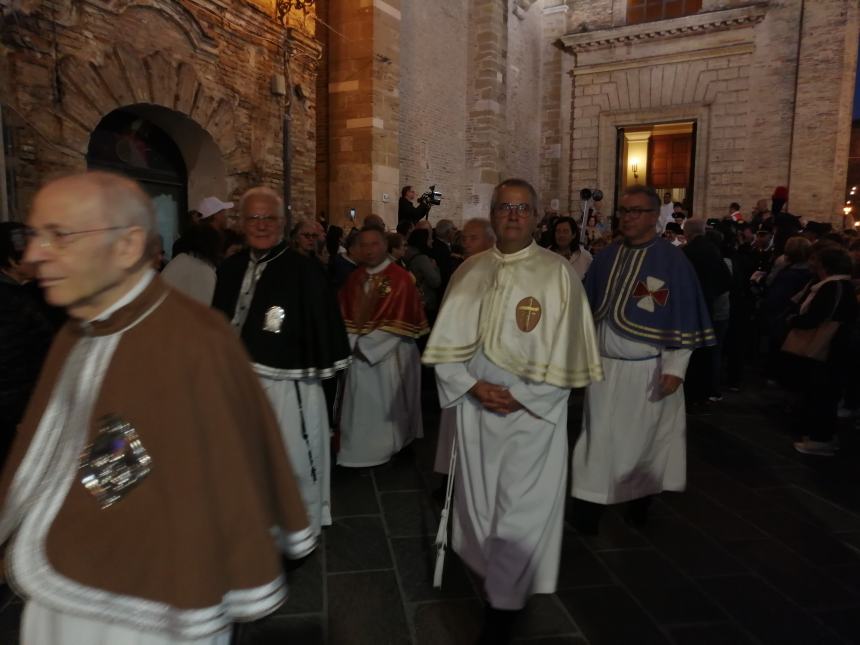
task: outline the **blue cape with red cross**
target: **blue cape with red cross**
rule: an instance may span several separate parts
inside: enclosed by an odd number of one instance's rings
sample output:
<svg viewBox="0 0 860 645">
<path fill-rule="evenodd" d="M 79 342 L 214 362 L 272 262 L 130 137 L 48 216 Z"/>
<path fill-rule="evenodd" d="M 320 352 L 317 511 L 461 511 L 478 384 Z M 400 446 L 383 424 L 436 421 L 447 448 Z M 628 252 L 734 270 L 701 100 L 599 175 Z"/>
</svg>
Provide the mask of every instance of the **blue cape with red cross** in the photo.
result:
<svg viewBox="0 0 860 645">
<path fill-rule="evenodd" d="M 605 320 L 621 336 L 661 348 L 674 349 L 680 348 L 691 349 L 715 344 L 716 340 L 708 312 L 695 271 L 681 250 L 659 237 L 642 246 L 629 246 L 621 242 L 615 242 L 596 256 L 587 273 L 585 287 L 594 316 L 595 324 Z"/>
</svg>

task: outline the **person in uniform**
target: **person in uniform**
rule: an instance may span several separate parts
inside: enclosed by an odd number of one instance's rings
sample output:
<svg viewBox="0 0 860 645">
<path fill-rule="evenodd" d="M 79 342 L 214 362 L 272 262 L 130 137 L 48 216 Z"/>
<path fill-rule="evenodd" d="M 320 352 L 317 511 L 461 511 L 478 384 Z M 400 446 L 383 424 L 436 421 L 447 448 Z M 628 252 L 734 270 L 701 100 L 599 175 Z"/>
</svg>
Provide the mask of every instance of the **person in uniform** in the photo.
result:
<svg viewBox="0 0 860 645">
<path fill-rule="evenodd" d="M 569 261 L 537 245 L 533 238 L 539 211 L 534 187 L 521 179 L 510 179 L 496 186 L 491 201 L 491 217 L 497 240 L 495 247 L 466 260 L 454 275 L 423 356 L 424 363 L 435 366 L 441 406 L 456 409 L 457 425 L 453 457 L 453 548 L 471 569 L 483 578 L 488 605 L 479 643 L 499 645 L 511 639 L 511 625 L 532 594 L 555 592 L 561 553 L 567 467 L 567 402 L 570 390 L 602 377 L 591 314 L 581 283 Z M 450 493 L 442 516 L 446 519 L 452 506 Z M 444 542 L 444 521 L 437 539 Z"/>
<path fill-rule="evenodd" d="M 15 533 L 5 557 L 10 581 L 25 601 L 21 631 L 22 645 L 105 643 L 112 645 L 229 645 L 233 622 L 256 619 L 274 611 L 287 597 L 280 556 L 305 557 L 316 545 L 272 412 L 239 342 L 219 314 L 165 285 L 151 267 L 151 238 L 156 234 L 154 205 L 137 184 L 119 176 L 100 172 L 66 177 L 49 183 L 36 194 L 29 220 L 29 241 L 24 260 L 33 263 L 48 303 L 66 309 L 70 319 L 56 336 L 0 479 L 0 543 Z"/>
<path fill-rule="evenodd" d="M 393 262 L 387 253 L 387 241 L 385 232 L 375 227 L 362 228 L 357 241 L 360 266 L 349 277 L 339 296 L 342 311 L 353 353 L 353 361 L 346 379 L 341 422 L 341 443 L 337 461 L 339 465 L 350 467 L 367 467 L 385 463 L 396 453 L 413 440 L 423 436 L 420 393 L 421 387 L 420 357 L 415 340 L 428 332 L 428 325 L 418 290 L 410 273 Z"/>
<path fill-rule="evenodd" d="M 619 209 L 621 239 L 596 256 L 586 277 L 585 286 L 594 314 L 605 381 L 593 383 L 587 387 L 582 430 L 574 449 L 572 467 L 572 494 L 575 499 L 574 520 L 580 533 L 596 534 L 604 505 L 633 501 L 627 510 L 633 523 L 645 522 L 650 497 L 664 490 L 683 491 L 686 483 L 685 410 L 682 382 L 693 349 L 715 344 L 716 340 L 695 271 L 683 252 L 655 232 L 661 202 L 652 187 L 634 186 L 623 192 Z"/>
<path fill-rule="evenodd" d="M 244 343 L 278 418 L 285 448 L 290 456 L 315 534 L 331 523 L 330 476 L 330 456 L 331 436 L 328 407 L 322 381 L 333 377 L 349 365 L 350 353 L 343 321 L 324 269 L 318 261 L 289 248 L 284 238 L 284 217 L 281 198 L 269 188 L 257 187 L 245 192 L 240 201 L 240 218 L 249 249 L 227 259 L 218 270 L 213 306 L 225 313 Z"/>
</svg>

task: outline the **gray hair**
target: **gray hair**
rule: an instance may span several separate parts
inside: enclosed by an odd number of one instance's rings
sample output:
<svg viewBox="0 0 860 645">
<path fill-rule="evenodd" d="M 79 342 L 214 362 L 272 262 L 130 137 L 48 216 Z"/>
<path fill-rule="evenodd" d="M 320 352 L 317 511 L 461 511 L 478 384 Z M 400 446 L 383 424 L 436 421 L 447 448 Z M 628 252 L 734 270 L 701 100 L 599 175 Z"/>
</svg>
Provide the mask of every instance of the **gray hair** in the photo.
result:
<svg viewBox="0 0 860 645">
<path fill-rule="evenodd" d="M 700 218 L 694 218 L 686 221 L 684 225 L 684 232 L 686 237 L 690 239 L 704 234 L 706 229 L 706 221 Z"/>
<path fill-rule="evenodd" d="M 454 223 L 449 219 L 440 219 L 437 223 L 435 229 L 436 234 L 441 237 L 446 235 L 450 232 L 454 230 Z"/>
<path fill-rule="evenodd" d="M 462 229 L 464 232 L 466 228 L 472 226 L 477 226 L 481 227 L 482 231 L 488 240 L 492 242 L 496 242 L 496 236 L 492 227 L 492 223 L 487 219 L 479 217 L 468 219 L 463 225 Z"/>
<path fill-rule="evenodd" d="M 494 213 L 498 204 L 500 191 L 506 187 L 514 187 L 527 189 L 530 195 L 530 203 L 532 210 L 532 214 L 537 217 L 539 210 L 538 196 L 534 187 L 527 180 L 516 178 L 510 178 L 503 181 L 496 186 L 493 191 L 490 206 L 490 214 Z"/>
<path fill-rule="evenodd" d="M 263 200 L 268 201 L 274 206 L 275 214 L 281 219 L 285 219 L 283 201 L 276 191 L 268 187 L 262 186 L 258 186 L 248 189 L 241 197 L 239 203 L 239 213 L 244 214 L 246 205 L 249 201 L 258 200 Z"/>
<path fill-rule="evenodd" d="M 636 195 L 646 195 L 651 201 L 652 210 L 659 212 L 662 204 L 661 199 L 657 192 L 653 187 L 636 184 L 625 189 L 621 196 Z"/>
</svg>

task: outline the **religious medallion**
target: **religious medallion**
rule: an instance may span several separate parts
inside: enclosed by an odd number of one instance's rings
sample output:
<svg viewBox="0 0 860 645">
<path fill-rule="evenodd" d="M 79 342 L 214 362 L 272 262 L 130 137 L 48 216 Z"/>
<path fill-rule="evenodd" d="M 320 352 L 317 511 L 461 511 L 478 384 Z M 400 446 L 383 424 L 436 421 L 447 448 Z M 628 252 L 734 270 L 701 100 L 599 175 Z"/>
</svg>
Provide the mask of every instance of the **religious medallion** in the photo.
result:
<svg viewBox="0 0 860 645">
<path fill-rule="evenodd" d="M 532 331 L 539 323 L 542 313 L 542 308 L 539 302 L 533 297 L 528 297 L 521 300 L 516 307 L 516 320 L 518 328 L 522 331 L 527 333 Z"/>
<path fill-rule="evenodd" d="M 391 282 L 389 276 L 382 276 L 376 280 L 376 288 L 377 292 L 380 297 L 384 297 L 391 293 Z"/>
<path fill-rule="evenodd" d="M 669 297 L 669 289 L 664 287 L 665 281 L 650 276 L 644 281 L 639 281 L 636 285 L 633 292 L 632 297 L 638 300 L 637 307 L 653 314 L 657 305 L 662 307 L 666 305 Z"/>
<path fill-rule="evenodd" d="M 135 428 L 129 423 L 114 415 L 108 415 L 99 421 L 100 428 L 96 437 L 84 450 L 80 458 L 81 481 L 87 490 L 97 499 L 102 509 L 106 509 L 118 501 L 132 488 L 148 475 L 151 469 L 151 458 L 142 444 Z"/>
<path fill-rule="evenodd" d="M 272 306 L 266 311 L 263 328 L 264 330 L 272 333 L 279 334 L 281 330 L 285 317 L 285 312 L 283 308 L 278 306 Z"/>
</svg>

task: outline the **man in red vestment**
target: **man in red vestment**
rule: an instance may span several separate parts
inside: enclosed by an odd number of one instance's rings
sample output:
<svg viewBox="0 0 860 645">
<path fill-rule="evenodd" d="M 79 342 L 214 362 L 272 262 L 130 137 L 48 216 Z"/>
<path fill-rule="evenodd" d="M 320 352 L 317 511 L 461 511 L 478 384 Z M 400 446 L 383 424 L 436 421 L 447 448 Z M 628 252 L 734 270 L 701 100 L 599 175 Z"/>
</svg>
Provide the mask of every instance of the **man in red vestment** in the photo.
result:
<svg viewBox="0 0 860 645">
<path fill-rule="evenodd" d="M 385 233 L 375 228 L 365 228 L 358 234 L 358 255 L 361 266 L 352 273 L 339 295 L 340 305 L 353 352 L 353 361 L 346 379 L 341 428 L 341 442 L 338 464 L 351 467 L 367 467 L 385 463 L 404 446 L 423 434 L 420 400 L 420 359 L 415 339 L 430 332 L 420 297 L 411 274 L 391 261 L 387 254 L 387 244 Z"/>
</svg>

